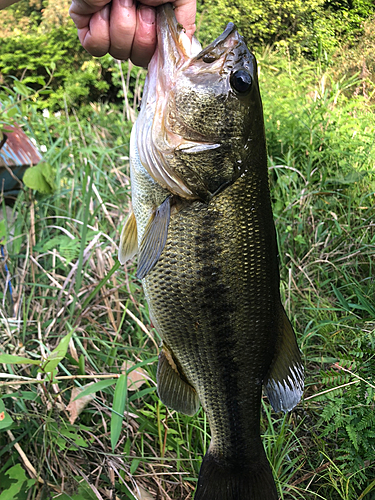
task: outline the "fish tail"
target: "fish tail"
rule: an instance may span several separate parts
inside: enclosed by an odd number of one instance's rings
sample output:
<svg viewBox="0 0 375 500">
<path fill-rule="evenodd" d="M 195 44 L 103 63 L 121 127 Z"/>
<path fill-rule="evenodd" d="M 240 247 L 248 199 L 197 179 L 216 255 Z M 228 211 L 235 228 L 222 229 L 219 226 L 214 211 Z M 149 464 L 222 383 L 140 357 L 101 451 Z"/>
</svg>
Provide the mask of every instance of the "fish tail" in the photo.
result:
<svg viewBox="0 0 375 500">
<path fill-rule="evenodd" d="M 203 460 L 199 475 L 197 487 L 194 500 L 277 500 L 278 496 L 269 463 L 263 450 L 263 453 L 255 463 L 248 467 L 242 464 L 228 466 L 217 460 L 213 454 L 208 451 Z"/>
</svg>

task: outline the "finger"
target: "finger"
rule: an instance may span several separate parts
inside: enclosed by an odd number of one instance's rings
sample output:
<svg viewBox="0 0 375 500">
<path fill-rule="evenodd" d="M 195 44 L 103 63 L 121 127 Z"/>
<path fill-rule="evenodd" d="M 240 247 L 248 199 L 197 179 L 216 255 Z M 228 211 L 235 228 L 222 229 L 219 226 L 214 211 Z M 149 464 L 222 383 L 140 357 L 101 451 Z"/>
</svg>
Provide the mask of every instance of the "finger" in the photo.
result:
<svg viewBox="0 0 375 500">
<path fill-rule="evenodd" d="M 191 39 L 194 34 L 196 29 L 195 21 L 196 17 L 196 0 L 177 0 L 174 2 L 175 8 L 175 13 L 177 21 L 185 28 L 187 34 Z"/>
<path fill-rule="evenodd" d="M 110 3 L 110 0 L 90 0 L 87 2 L 84 0 L 73 0 L 69 9 L 69 13 L 77 28 L 81 29 L 89 26 L 89 22 L 91 17 L 94 13 L 98 12 L 103 9 L 106 5 Z"/>
<path fill-rule="evenodd" d="M 196 28 L 195 24 L 196 12 L 196 0 L 172 0 L 173 5 L 175 6 L 175 13 L 177 21 L 185 28 L 187 35 L 191 38 L 194 33 Z M 142 0 L 142 3 L 151 6 L 157 6 L 162 4 L 167 3 L 171 0 Z"/>
<path fill-rule="evenodd" d="M 146 67 L 148 64 L 156 48 L 156 13 L 155 8 L 142 5 L 140 5 L 137 11 L 137 25 L 131 55 L 132 62 L 136 65 Z"/>
<path fill-rule="evenodd" d="M 70 15 L 72 13 L 75 15 L 90 15 L 102 9 L 106 5 L 111 2 L 109 0 L 72 0 L 72 2 L 69 11 Z"/>
<path fill-rule="evenodd" d="M 113 0 L 111 13 L 110 36 L 111 44 L 110 49 L 110 53 L 114 58 L 122 60 L 127 60 L 130 56 L 136 29 L 136 6 L 134 0 Z"/>
<path fill-rule="evenodd" d="M 70 9 L 70 14 L 77 27 L 78 36 L 83 47 L 92 55 L 98 57 L 105 55 L 109 50 L 110 45 L 109 30 L 110 5 L 106 5 L 98 11 L 92 14 L 82 14 L 83 10 L 79 8 L 78 1 L 77 3 L 73 2 Z"/>
<path fill-rule="evenodd" d="M 17 2 L 19 0 L 0 0 L 0 10 L 4 9 L 9 6 Z"/>
</svg>

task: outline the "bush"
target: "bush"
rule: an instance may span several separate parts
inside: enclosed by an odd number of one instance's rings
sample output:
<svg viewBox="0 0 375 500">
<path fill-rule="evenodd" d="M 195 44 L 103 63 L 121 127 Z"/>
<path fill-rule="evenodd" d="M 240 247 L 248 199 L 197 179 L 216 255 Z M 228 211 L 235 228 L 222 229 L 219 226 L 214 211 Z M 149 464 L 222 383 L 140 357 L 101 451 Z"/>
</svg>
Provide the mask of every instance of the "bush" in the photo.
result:
<svg viewBox="0 0 375 500">
<path fill-rule="evenodd" d="M 46 80 L 48 69 L 54 68 L 54 78 L 50 84 L 51 94 L 38 97 L 37 107 L 56 111 L 68 105 L 80 110 L 81 117 L 88 113 L 88 103 L 104 101 L 121 105 L 123 98 L 124 79 L 126 80 L 127 96 L 134 110 L 139 101 L 140 89 L 145 74 L 123 62 L 121 72 L 117 62 L 107 55 L 103 58 L 94 58 L 83 49 L 77 37 L 76 29 L 68 15 L 68 0 L 58 0 L 50 4 L 46 1 L 42 4 L 36 0 L 30 0 L 12 6 L 3 12 L 0 21 L 0 83 L 11 85 L 11 76 L 21 80 L 35 91 L 40 89 L 40 76 Z M 290 53 L 296 57 L 301 54 L 316 58 L 325 53 L 331 54 L 340 40 L 346 40 L 349 45 L 347 51 L 352 50 L 353 42 L 363 33 L 369 36 L 371 24 L 363 22 L 375 13 L 375 6 L 371 0 L 304 0 L 253 0 L 249 6 L 249 0 L 240 0 L 234 3 L 227 0 L 199 0 L 198 35 L 203 44 L 212 41 L 222 30 L 224 25 L 230 20 L 234 21 L 252 49 L 261 54 L 263 45 L 275 44 L 281 47 L 286 45 Z M 370 73 L 373 50 L 373 45 L 368 49 L 369 57 L 367 63 Z"/>
<path fill-rule="evenodd" d="M 199 7 L 200 14 L 199 33 L 203 41 L 210 41 L 222 31 L 223 27 L 229 20 L 234 22 L 250 47 L 257 47 L 284 42 L 290 45 L 294 53 L 303 53 L 314 58 L 324 51 L 330 52 L 341 42 L 348 39 L 352 41 L 362 33 L 362 22 L 375 13 L 375 4 L 370 0 L 326 0 L 274 0 L 253 0 L 249 6 L 249 0 L 240 0 L 234 3 L 229 0 L 201 0 Z"/>
<path fill-rule="evenodd" d="M 88 112 L 87 106 L 91 102 L 107 101 L 121 105 L 123 101 L 123 88 L 120 69 L 116 61 L 108 55 L 101 58 L 94 58 L 83 49 L 79 41 L 74 27 L 59 26 L 48 34 L 38 32 L 5 38 L 0 46 L 0 74 L 4 83 L 12 86 L 13 76 L 22 81 L 35 91 L 41 88 L 41 76 L 46 82 L 49 71 L 53 73 L 49 95 L 39 96 L 37 104 L 38 109 L 49 108 L 52 112 L 64 108 L 64 99 L 69 107 L 80 108 L 81 116 Z M 139 94 L 139 86 L 143 84 L 144 78 L 144 71 L 125 62 L 122 65 L 122 74 L 126 77 L 129 70 L 128 99 L 133 103 L 135 93 Z"/>
</svg>

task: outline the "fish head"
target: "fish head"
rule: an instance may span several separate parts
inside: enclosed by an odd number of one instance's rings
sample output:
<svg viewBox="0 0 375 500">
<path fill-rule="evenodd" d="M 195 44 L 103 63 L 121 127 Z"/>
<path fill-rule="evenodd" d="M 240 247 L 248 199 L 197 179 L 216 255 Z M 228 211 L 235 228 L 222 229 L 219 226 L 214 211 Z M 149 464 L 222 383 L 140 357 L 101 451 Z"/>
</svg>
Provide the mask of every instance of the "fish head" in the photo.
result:
<svg viewBox="0 0 375 500">
<path fill-rule="evenodd" d="M 172 5 L 166 4 L 158 8 L 157 24 L 158 47 L 150 63 L 139 120 L 148 123 L 148 138 L 140 136 L 138 143 L 141 149 L 152 143 L 153 155 L 140 153 L 141 160 L 147 164 L 152 176 L 173 193 L 186 198 L 199 198 L 206 201 L 246 172 L 254 156 L 265 156 L 265 145 L 263 117 L 258 81 L 256 60 L 233 23 L 229 23 L 222 34 L 213 42 L 203 49 L 195 37 L 190 41 L 183 28 L 176 20 Z"/>
</svg>

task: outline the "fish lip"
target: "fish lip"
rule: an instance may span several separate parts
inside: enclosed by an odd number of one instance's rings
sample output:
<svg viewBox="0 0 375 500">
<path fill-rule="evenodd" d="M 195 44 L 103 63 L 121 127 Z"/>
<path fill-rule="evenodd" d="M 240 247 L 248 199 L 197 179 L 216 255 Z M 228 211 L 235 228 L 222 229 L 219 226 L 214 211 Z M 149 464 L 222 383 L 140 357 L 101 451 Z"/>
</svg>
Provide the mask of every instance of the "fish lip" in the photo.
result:
<svg viewBox="0 0 375 500">
<path fill-rule="evenodd" d="M 160 56 L 165 56 L 174 48 L 180 49 L 179 52 L 181 52 L 181 45 L 178 40 L 179 35 L 183 28 L 177 21 L 175 17 L 174 10 L 171 4 L 167 3 L 158 7 L 157 12 L 157 49 Z"/>
<path fill-rule="evenodd" d="M 235 24 L 231 22 L 228 23 L 224 31 L 211 43 L 196 54 L 186 53 L 187 46 L 182 43 L 182 37 L 188 35 L 184 35 L 184 29 L 182 25 L 177 22 L 174 12 L 173 6 L 169 3 L 159 6 L 157 12 L 157 27 L 158 51 L 160 59 L 170 67 L 174 64 L 180 68 L 180 63 L 197 61 L 201 59 L 206 55 L 221 46 L 225 44 L 228 39 L 233 36 L 238 39 L 239 35 Z M 218 56 L 221 56 L 223 52 L 219 52 Z M 190 42 L 190 48 L 194 45 Z"/>
<path fill-rule="evenodd" d="M 224 45 L 227 40 L 233 35 L 235 35 L 238 33 L 235 24 L 231 22 L 229 22 L 226 27 L 222 34 L 217 37 L 217 38 L 206 47 L 198 54 L 193 59 L 196 60 L 203 59 L 203 57 L 219 47 L 220 45 Z"/>
<path fill-rule="evenodd" d="M 158 184 L 173 194 L 186 199 L 199 199 L 207 203 L 213 198 L 203 181 L 196 186 L 192 185 L 187 178 L 175 171 L 168 160 L 176 152 L 193 155 L 205 150 L 219 149 L 222 145 L 220 138 L 203 140 L 199 137 L 184 138 L 183 132 L 174 131 L 167 119 L 168 107 L 173 100 L 173 92 L 179 75 L 185 72 L 193 76 L 206 73 L 217 74 L 221 80 L 229 80 L 228 77 L 234 66 L 232 61 L 243 41 L 234 24 L 229 23 L 221 34 L 203 50 L 196 37 L 190 42 L 181 25 L 177 22 L 172 4 L 163 4 L 157 8 L 157 48 L 149 64 L 140 113 L 137 122 L 137 147 L 140 161 L 147 172 Z M 228 56 L 230 63 L 227 70 L 225 66 Z M 203 59 L 208 53 L 210 61 Z"/>
</svg>

